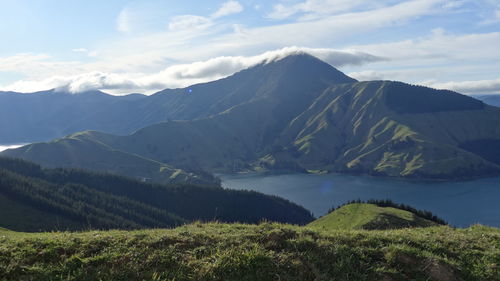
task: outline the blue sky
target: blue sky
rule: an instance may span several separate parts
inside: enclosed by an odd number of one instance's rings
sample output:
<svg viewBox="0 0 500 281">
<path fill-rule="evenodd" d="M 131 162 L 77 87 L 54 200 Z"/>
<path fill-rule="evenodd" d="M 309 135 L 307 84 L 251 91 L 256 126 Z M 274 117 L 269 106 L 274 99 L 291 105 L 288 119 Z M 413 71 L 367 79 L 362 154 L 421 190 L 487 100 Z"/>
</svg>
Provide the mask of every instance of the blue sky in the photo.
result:
<svg viewBox="0 0 500 281">
<path fill-rule="evenodd" d="M 257 0 L 195 1 L 190 0 L 136 1 L 109 0 L 105 1 L 21 0 L 0 0 L 2 22 L 0 26 L 0 89 L 27 92 L 56 88 L 66 89 L 72 92 L 99 89 L 116 94 L 135 92 L 151 93 L 164 88 L 179 87 L 220 78 L 265 60 L 274 59 L 296 52 L 306 51 L 327 61 L 358 80 L 388 79 L 451 89 L 470 94 L 485 94 L 500 93 L 500 0 L 407 0 L 286 0 L 264 1 Z"/>
</svg>

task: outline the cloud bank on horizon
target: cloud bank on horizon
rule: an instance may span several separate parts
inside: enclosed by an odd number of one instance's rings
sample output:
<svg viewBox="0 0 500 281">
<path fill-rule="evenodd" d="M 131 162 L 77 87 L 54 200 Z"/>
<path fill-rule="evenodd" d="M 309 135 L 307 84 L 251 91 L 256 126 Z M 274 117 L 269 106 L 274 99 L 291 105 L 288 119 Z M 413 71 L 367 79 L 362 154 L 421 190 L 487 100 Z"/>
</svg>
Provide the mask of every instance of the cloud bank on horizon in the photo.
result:
<svg viewBox="0 0 500 281">
<path fill-rule="evenodd" d="M 8 44 L 0 47 L 0 90 L 30 92 L 55 88 L 73 93 L 97 89 L 116 94 L 135 92 L 152 93 L 165 88 L 175 88 L 222 78 L 259 63 L 275 60 L 294 53 L 307 52 L 327 62 L 359 80 L 387 79 L 427 85 L 432 87 L 449 89 L 469 94 L 500 94 L 500 3 L 495 0 L 384 0 L 380 1 L 358 0 L 253 0 L 205 1 L 185 0 L 161 1 L 157 0 L 137 1 L 120 0 L 116 1 L 89 1 L 85 4 L 27 3 L 20 1 L 7 4 L 0 13 L 5 22 L 0 29 L 0 34 Z M 21 36 L 9 27 L 15 25 L 33 36 Z M 28 5 L 33 12 L 30 18 L 23 17 Z M 93 16 L 88 18 L 90 10 Z"/>
<path fill-rule="evenodd" d="M 53 89 L 75 93 L 96 90 L 107 90 L 130 93 L 136 91 L 150 93 L 167 88 L 174 88 L 185 87 L 193 84 L 206 82 L 226 77 L 239 71 L 263 63 L 267 63 L 278 60 L 290 55 L 306 53 L 317 57 L 336 67 L 341 67 L 347 65 L 361 65 L 366 63 L 386 60 L 383 58 L 374 56 L 366 53 L 348 50 L 317 49 L 311 48 L 287 47 L 282 49 L 267 52 L 254 56 L 223 56 L 187 64 L 178 64 L 170 66 L 157 73 L 147 75 L 128 73 L 105 73 L 96 71 L 72 76 L 56 76 L 38 81 L 19 81 L 9 86 L 6 90 L 25 92 L 29 92 L 35 89 Z"/>
</svg>

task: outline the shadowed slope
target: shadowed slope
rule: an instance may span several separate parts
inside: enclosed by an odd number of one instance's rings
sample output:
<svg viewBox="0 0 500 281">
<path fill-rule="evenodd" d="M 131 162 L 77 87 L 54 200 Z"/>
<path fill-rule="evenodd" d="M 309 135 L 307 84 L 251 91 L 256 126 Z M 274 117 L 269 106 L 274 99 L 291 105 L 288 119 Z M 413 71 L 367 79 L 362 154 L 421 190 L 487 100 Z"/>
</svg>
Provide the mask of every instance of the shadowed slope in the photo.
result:
<svg viewBox="0 0 500 281">
<path fill-rule="evenodd" d="M 87 171 L 70 169 L 47 169 L 22 160 L 0 157 L 0 219 L 0 227 L 4 226 L 12 230 L 25 231 L 33 231 L 99 229 L 126 229 L 171 227 L 195 220 L 256 223 L 264 220 L 302 224 L 310 222 L 313 218 L 309 211 L 293 203 L 275 196 L 270 196 L 255 192 L 230 190 L 212 186 L 199 186 L 191 184 L 160 185 L 140 182 L 129 178 L 100 173 L 92 173 Z"/>
</svg>

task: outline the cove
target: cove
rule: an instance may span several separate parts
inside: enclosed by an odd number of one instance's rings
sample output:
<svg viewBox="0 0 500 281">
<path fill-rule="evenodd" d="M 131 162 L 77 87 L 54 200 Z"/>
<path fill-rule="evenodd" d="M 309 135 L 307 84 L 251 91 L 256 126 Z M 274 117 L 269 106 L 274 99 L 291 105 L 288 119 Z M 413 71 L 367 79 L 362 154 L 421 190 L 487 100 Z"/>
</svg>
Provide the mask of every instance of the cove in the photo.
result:
<svg viewBox="0 0 500 281">
<path fill-rule="evenodd" d="M 256 173 L 248 174 L 224 174 L 218 175 L 222 180 L 222 184 L 224 188 L 253 190 L 268 194 L 280 196 L 305 207 L 317 216 L 323 215 L 333 206 L 337 206 L 353 199 L 390 199 L 397 203 L 403 203 L 419 209 L 428 210 L 445 220 L 452 225 L 458 227 L 466 227 L 476 223 L 497 227 L 500 227 L 500 177 L 457 182 L 438 182 L 416 181 L 358 176 L 331 174 L 287 174 L 273 175 Z"/>
</svg>

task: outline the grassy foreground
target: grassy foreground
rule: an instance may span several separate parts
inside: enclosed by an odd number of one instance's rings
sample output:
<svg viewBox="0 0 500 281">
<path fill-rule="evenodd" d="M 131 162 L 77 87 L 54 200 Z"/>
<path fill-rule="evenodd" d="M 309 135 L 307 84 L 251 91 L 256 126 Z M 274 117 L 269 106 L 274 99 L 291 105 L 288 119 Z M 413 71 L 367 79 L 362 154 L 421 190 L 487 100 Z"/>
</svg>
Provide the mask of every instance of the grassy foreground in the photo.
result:
<svg viewBox="0 0 500 281">
<path fill-rule="evenodd" d="M 106 231 L 46 233 L 30 234 L 0 230 L 0 280 L 261 280 L 415 280 L 500 280 L 500 230 L 476 225 L 468 229 L 453 229 L 448 226 L 381 231 L 343 230 L 316 231 L 306 227 L 267 223 L 253 225 L 212 223 L 208 224 L 196 223 L 168 230 Z"/>
</svg>

